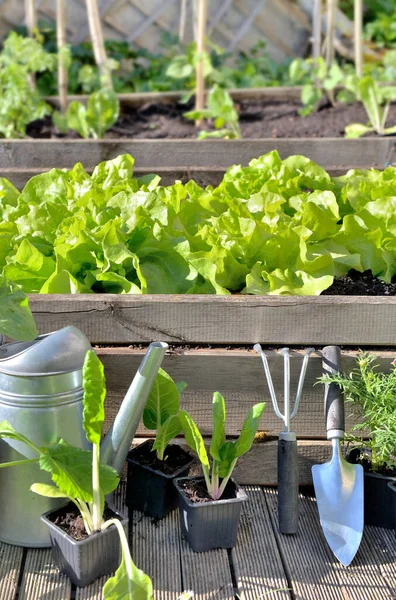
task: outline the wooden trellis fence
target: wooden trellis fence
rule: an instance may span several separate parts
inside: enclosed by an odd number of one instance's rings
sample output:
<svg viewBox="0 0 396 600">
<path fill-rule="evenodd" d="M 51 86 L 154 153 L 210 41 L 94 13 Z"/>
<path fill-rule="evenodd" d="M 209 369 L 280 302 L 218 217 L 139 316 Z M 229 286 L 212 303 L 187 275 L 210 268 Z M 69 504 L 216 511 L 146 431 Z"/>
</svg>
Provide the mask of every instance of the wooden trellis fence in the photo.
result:
<svg viewBox="0 0 396 600">
<path fill-rule="evenodd" d="M 300 55 L 304 53 L 308 42 L 310 25 L 308 15 L 292 0 L 211 0 L 209 4 L 208 19 L 209 32 L 213 41 L 230 50 L 237 48 L 245 51 L 261 40 L 265 41 L 270 55 L 277 60 L 281 60 L 288 56 Z M 182 0 L 104 0 L 100 0 L 99 4 L 106 39 L 126 39 L 139 46 L 154 50 L 158 49 L 161 31 L 178 32 Z M 67 0 L 68 24 L 68 42 L 78 43 L 88 38 L 88 27 L 84 0 Z M 0 0 L 0 37 L 4 37 L 8 30 L 24 22 L 24 3 L 20 0 Z M 51 20 L 55 18 L 55 0 L 37 0 L 38 14 L 39 19 Z M 192 20 L 193 0 L 186 0 L 186 14 L 185 39 L 192 39 L 193 35 Z"/>
</svg>

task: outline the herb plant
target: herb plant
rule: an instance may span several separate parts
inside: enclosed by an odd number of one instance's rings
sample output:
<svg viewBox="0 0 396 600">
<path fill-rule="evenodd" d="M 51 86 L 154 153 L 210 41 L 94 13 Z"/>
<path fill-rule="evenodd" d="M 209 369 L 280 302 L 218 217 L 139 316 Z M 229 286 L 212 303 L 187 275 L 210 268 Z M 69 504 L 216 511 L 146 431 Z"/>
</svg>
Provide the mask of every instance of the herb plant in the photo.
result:
<svg viewBox="0 0 396 600">
<path fill-rule="evenodd" d="M 180 401 L 180 394 L 185 389 L 187 384 L 184 382 L 175 383 L 169 375 L 164 370 L 160 368 L 147 401 L 143 414 L 143 421 L 144 425 L 147 429 L 156 431 L 156 435 L 152 449 L 156 451 L 158 459 L 162 461 L 166 458 L 165 451 L 168 444 L 180 433 L 182 428 L 179 417 Z"/>
<path fill-rule="evenodd" d="M 358 409 L 357 422 L 351 429 L 347 439 L 362 448 L 368 448 L 370 452 L 369 457 L 373 472 L 381 472 L 387 469 L 396 471 L 396 361 L 392 362 L 393 367 L 389 373 L 379 372 L 375 363 L 376 357 L 366 352 L 361 352 L 358 356 L 355 368 L 348 374 L 325 375 L 318 380 L 324 383 L 336 383 L 345 394 L 346 401 L 351 403 Z M 368 431 L 369 438 L 365 439 Z M 362 458 L 366 458 L 364 452 Z"/>
<path fill-rule="evenodd" d="M 109 128 L 116 123 L 119 115 L 119 103 L 116 92 L 108 88 L 104 88 L 92 93 L 89 98 L 86 106 L 78 101 L 71 101 L 64 116 L 55 111 L 53 118 L 54 123 L 61 132 L 65 133 L 69 130 L 75 130 L 84 138 L 102 139 Z"/>
<path fill-rule="evenodd" d="M 195 121 L 205 119 L 210 119 L 213 123 L 215 131 L 201 131 L 198 136 L 198 139 L 215 138 L 237 139 L 242 137 L 239 122 L 239 116 L 232 99 L 228 92 L 216 85 L 208 92 L 207 107 L 199 111 L 194 110 L 184 113 L 184 117 Z"/>
<path fill-rule="evenodd" d="M 224 398 L 219 392 L 215 392 L 213 396 L 213 431 L 210 449 L 210 454 L 212 458 L 212 468 L 210 468 L 209 460 L 202 435 L 191 416 L 185 411 L 180 411 L 180 419 L 187 444 L 197 454 L 202 466 L 208 493 L 215 500 L 220 499 L 235 467 L 238 458 L 249 450 L 252 444 L 259 425 L 260 418 L 265 407 L 265 403 L 258 403 L 251 408 L 243 424 L 239 438 L 235 441 L 227 440 L 225 430 L 226 411 Z"/>
<path fill-rule="evenodd" d="M 357 99 L 361 101 L 367 113 L 369 120 L 369 125 L 354 123 L 345 127 L 346 138 L 357 138 L 367 133 L 374 132 L 380 135 L 383 135 L 396 133 L 396 126 L 386 127 L 386 123 L 391 102 L 396 100 L 396 88 L 389 86 L 381 86 L 371 76 L 367 76 L 359 80 L 353 77 L 348 79 L 346 83 L 346 88 L 356 94 Z"/>
</svg>

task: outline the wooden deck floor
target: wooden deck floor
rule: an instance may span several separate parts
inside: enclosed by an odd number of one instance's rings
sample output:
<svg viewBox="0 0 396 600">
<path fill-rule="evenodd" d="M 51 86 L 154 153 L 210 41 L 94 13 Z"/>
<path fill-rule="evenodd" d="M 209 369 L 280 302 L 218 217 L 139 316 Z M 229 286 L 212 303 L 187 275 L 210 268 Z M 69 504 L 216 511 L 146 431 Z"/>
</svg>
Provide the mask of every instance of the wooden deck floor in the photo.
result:
<svg viewBox="0 0 396 600">
<path fill-rule="evenodd" d="M 312 498 L 301 496 L 301 508 L 299 532 L 296 536 L 280 536 L 277 531 L 277 499 L 275 490 L 247 485 L 249 500 L 244 506 L 239 532 L 238 544 L 232 551 L 220 550 L 197 554 L 190 550 L 185 540 L 180 537 L 178 511 L 174 511 L 165 519 L 155 524 L 140 513 L 134 513 L 132 521 L 132 554 L 137 565 L 150 575 L 153 581 L 155 600 L 176 600 L 183 590 L 194 590 L 194 600 L 384 600 L 396 598 L 396 537 L 394 531 L 370 527 L 365 528 L 363 542 L 350 568 L 343 568 L 334 558 L 323 538 L 319 524 L 315 502 Z M 74 589 L 69 580 L 52 566 L 50 550 L 29 550 L 0 544 L 0 600 L 102 600 L 101 591 L 105 578 L 84 589 Z"/>
</svg>

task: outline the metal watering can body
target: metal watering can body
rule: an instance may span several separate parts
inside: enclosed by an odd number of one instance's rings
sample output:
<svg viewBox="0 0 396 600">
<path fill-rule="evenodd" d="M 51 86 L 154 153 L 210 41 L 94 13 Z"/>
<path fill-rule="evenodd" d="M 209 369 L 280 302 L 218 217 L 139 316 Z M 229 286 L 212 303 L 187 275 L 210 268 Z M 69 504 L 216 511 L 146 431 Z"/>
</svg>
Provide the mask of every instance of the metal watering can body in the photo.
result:
<svg viewBox="0 0 396 600">
<path fill-rule="evenodd" d="M 16 430 L 29 438 L 39 447 L 53 443 L 61 438 L 75 446 L 90 449 L 82 425 L 83 398 L 82 369 L 86 352 L 92 347 L 85 335 L 72 325 L 53 333 L 41 336 L 32 342 L 18 342 L 0 346 L 0 420 L 8 420 Z M 33 483 L 51 483 L 50 475 L 40 470 L 39 465 L 34 464 L 0 469 L 0 540 L 10 544 L 36 548 L 50 546 L 48 529 L 40 519 L 41 514 L 59 506 L 65 501 L 40 497 L 29 490 Z M 116 417 L 102 444 L 101 451 L 101 461 L 110 465 L 120 472 L 132 442 L 155 378 L 160 367 L 168 345 L 161 342 L 153 342 L 150 346 L 129 388 Z M 25 444 L 8 439 L 0 441 L 0 463 L 37 457 Z"/>
</svg>

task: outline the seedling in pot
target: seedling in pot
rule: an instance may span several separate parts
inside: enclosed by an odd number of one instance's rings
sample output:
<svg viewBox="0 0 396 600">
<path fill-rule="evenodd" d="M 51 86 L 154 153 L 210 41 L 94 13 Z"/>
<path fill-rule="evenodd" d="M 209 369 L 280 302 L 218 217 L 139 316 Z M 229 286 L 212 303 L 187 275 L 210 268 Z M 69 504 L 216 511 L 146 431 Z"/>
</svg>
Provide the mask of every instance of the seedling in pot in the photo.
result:
<svg viewBox="0 0 396 600">
<path fill-rule="evenodd" d="M 195 451 L 201 463 L 209 496 L 214 500 L 219 500 L 223 493 L 240 456 L 246 453 L 252 446 L 259 424 L 260 419 L 265 407 L 265 403 L 258 403 L 251 408 L 242 427 L 241 433 L 237 441 L 226 440 L 225 428 L 226 410 L 224 398 L 218 391 L 213 394 L 213 433 L 210 448 L 210 454 L 213 460 L 211 469 L 203 438 L 196 424 L 190 415 L 185 411 L 180 411 L 180 418 L 186 440 L 191 449 Z"/>
</svg>

